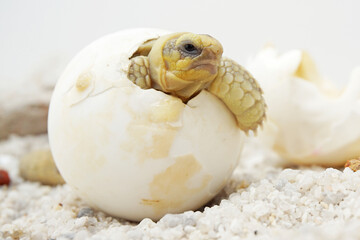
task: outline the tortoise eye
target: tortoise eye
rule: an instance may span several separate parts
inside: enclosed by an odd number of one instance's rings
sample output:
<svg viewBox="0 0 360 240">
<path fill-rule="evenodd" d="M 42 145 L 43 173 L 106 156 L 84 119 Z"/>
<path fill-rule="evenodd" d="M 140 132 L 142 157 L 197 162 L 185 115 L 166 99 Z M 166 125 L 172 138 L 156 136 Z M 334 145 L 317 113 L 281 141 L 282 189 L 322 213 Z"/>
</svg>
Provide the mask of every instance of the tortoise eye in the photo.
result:
<svg viewBox="0 0 360 240">
<path fill-rule="evenodd" d="M 193 52 L 197 50 L 194 45 L 190 44 L 185 44 L 184 47 L 185 50 L 189 52 Z"/>
<path fill-rule="evenodd" d="M 192 55 L 198 55 L 200 52 L 200 50 L 196 48 L 193 44 L 189 43 L 186 43 L 182 45 L 181 49 L 184 53 Z"/>
</svg>

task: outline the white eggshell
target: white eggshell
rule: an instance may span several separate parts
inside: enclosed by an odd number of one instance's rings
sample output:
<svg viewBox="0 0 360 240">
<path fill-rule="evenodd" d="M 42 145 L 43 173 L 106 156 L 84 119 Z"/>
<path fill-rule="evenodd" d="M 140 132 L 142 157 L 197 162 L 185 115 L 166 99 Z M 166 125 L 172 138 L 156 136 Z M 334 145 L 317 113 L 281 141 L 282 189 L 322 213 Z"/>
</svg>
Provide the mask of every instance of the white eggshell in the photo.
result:
<svg viewBox="0 0 360 240">
<path fill-rule="evenodd" d="M 264 90 L 264 97 L 268 106 L 267 116 L 268 120 L 264 125 L 264 131 L 260 134 L 261 138 L 269 140 L 264 142 L 286 160 L 299 164 L 317 164 L 327 166 L 341 166 L 349 159 L 360 156 L 360 67 L 355 69 L 344 91 L 332 86 L 330 82 L 323 79 L 317 72 L 315 66 L 306 53 L 299 50 L 293 50 L 281 55 L 273 48 L 269 47 L 263 50 L 249 63 L 248 68 L 254 75 Z M 309 78 L 298 74 L 299 69 L 304 72 Z"/>
<path fill-rule="evenodd" d="M 129 58 L 144 41 L 167 33 L 166 31 L 151 29 L 136 29 L 122 31 L 106 36 L 89 45 L 72 60 L 57 83 L 50 105 L 48 130 L 51 149 L 58 168 L 67 183 L 74 187 L 89 204 L 112 215 L 137 221 L 147 217 L 157 220 L 167 213 L 175 213 L 197 208 L 203 205 L 219 192 L 231 175 L 240 155 L 244 134 L 238 129 L 234 118 L 224 104 L 207 91 L 203 91 L 185 105 L 178 99 L 153 89 L 143 90 L 128 80 L 127 71 L 130 62 Z"/>
</svg>

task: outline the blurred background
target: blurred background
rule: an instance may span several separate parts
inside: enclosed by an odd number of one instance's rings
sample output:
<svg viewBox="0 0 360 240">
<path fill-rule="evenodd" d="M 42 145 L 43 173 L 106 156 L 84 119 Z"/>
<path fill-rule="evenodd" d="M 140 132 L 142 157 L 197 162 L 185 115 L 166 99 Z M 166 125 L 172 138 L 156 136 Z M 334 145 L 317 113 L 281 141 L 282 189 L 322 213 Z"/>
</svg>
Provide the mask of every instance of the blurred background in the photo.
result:
<svg viewBox="0 0 360 240">
<path fill-rule="evenodd" d="M 28 88 L 34 81 L 52 86 L 73 56 L 86 45 L 103 35 L 127 28 L 144 27 L 162 28 L 174 31 L 189 31 L 199 33 L 207 33 L 222 41 L 226 55 L 245 65 L 248 58 L 255 55 L 265 44 L 272 43 L 282 52 L 295 48 L 307 50 L 314 58 L 322 74 L 339 86 L 344 85 L 348 79 L 351 71 L 355 66 L 360 65 L 360 1 L 354 0 L 343 1 L 335 0 L 302 1 L 284 0 L 260 1 L 262 0 L 244 1 L 186 0 L 176 1 L 156 0 L 148 1 L 130 0 L 126 1 L 106 0 L 99 1 L 87 0 L 31 0 L 0 0 L 0 93 L 11 89 Z"/>
</svg>

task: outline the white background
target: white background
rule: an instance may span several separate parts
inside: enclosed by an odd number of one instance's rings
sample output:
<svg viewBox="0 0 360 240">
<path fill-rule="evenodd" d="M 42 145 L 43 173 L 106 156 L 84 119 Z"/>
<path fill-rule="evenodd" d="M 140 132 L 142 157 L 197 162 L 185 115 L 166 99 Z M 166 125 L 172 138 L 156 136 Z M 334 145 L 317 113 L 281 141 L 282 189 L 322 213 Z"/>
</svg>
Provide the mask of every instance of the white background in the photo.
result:
<svg viewBox="0 0 360 240">
<path fill-rule="evenodd" d="M 55 82 L 70 59 L 83 47 L 102 35 L 127 28 L 142 27 L 162 28 L 177 31 L 190 31 L 198 33 L 207 33 L 219 39 L 223 45 L 227 56 L 236 60 L 241 64 L 245 64 L 248 58 L 255 55 L 266 43 L 273 43 L 282 52 L 295 48 L 305 49 L 313 56 L 319 67 L 321 73 L 339 85 L 345 84 L 352 69 L 360 63 L 360 1 L 354 0 L 343 1 L 337 0 L 274 0 L 230 1 L 200 0 L 178 0 L 174 1 L 166 0 L 141 1 L 137 0 L 118 1 L 112 0 L 101 1 L 81 0 L 31 0 L 0 0 L 0 90 L 29 86 L 34 81 Z"/>
</svg>

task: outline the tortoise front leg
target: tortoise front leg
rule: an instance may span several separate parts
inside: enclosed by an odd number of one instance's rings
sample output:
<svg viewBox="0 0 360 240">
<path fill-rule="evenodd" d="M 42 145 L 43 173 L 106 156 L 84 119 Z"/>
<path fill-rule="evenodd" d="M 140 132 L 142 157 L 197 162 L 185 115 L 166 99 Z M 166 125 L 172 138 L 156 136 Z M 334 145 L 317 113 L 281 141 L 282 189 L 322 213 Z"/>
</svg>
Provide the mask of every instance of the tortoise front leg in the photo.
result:
<svg viewBox="0 0 360 240">
<path fill-rule="evenodd" d="M 132 57 L 128 72 L 128 79 L 132 81 L 134 83 L 144 89 L 147 89 L 151 88 L 151 82 L 149 70 L 149 62 L 148 58 L 149 57 L 143 56 Z"/>
<path fill-rule="evenodd" d="M 223 101 L 236 118 L 239 128 L 246 132 L 250 130 L 256 131 L 257 128 L 262 122 L 265 117 L 266 104 L 262 95 L 262 90 L 256 81 L 248 71 L 231 59 L 223 58 L 219 67 L 218 75 L 208 88 L 209 91 Z"/>
</svg>

